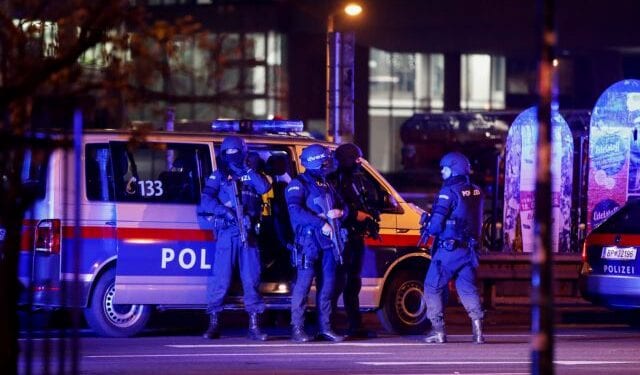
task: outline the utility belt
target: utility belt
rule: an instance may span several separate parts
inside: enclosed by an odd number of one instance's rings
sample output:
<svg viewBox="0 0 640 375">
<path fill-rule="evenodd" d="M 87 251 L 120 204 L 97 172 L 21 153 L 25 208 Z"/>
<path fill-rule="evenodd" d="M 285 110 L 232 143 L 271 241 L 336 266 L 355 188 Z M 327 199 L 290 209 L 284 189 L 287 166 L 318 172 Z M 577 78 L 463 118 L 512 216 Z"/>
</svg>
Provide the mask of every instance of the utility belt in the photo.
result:
<svg viewBox="0 0 640 375">
<path fill-rule="evenodd" d="M 478 243 L 475 239 L 471 238 L 466 240 L 454 239 L 446 239 L 438 240 L 438 249 L 443 249 L 447 251 L 451 251 L 462 248 L 472 250 L 476 250 Z"/>
<path fill-rule="evenodd" d="M 287 247 L 291 253 L 291 263 L 293 267 L 304 269 L 312 268 L 315 263 L 321 256 L 321 247 L 317 239 L 317 229 L 310 225 L 305 226 L 300 226 L 296 232 L 294 244 L 288 244 Z"/>
</svg>

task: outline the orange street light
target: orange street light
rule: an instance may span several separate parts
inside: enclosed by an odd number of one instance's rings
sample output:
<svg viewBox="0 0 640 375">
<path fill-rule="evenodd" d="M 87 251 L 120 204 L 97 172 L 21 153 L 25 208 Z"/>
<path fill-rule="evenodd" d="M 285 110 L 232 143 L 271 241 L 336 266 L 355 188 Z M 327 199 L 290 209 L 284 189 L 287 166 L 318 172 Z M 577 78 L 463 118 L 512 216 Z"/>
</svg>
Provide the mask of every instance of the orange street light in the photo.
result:
<svg viewBox="0 0 640 375">
<path fill-rule="evenodd" d="M 349 17 L 355 17 L 361 14 L 363 10 L 362 6 L 357 3 L 348 3 L 342 8 L 338 8 L 329 12 L 327 19 L 326 79 L 327 88 L 326 97 L 326 131 L 328 140 L 334 142 L 350 141 L 353 139 L 354 127 L 353 99 L 354 95 L 353 79 L 355 35 L 351 32 L 345 34 L 335 30 L 334 17 L 343 14 Z"/>
</svg>

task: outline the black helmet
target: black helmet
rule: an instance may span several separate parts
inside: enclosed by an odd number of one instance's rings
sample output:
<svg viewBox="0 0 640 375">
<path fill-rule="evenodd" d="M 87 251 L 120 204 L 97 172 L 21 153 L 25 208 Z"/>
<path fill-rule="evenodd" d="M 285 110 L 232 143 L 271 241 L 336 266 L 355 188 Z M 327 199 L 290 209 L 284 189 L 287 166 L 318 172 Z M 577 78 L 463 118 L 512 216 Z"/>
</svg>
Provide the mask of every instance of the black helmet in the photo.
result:
<svg viewBox="0 0 640 375">
<path fill-rule="evenodd" d="M 459 152 L 450 152 L 443 156 L 440 162 L 440 167 L 449 167 L 451 170 L 453 176 L 462 175 L 468 175 L 471 169 L 469 160 L 466 156 Z"/>
<path fill-rule="evenodd" d="M 339 145 L 335 152 L 335 158 L 338 162 L 338 166 L 342 168 L 348 168 L 353 166 L 358 158 L 362 157 L 362 152 L 360 148 L 356 145 L 352 143 L 347 143 Z"/>
<path fill-rule="evenodd" d="M 321 169 L 326 162 L 330 157 L 330 153 L 327 148 L 319 144 L 311 144 L 302 150 L 301 157 L 301 162 L 303 166 L 307 169 L 313 170 L 317 170 Z"/>
</svg>

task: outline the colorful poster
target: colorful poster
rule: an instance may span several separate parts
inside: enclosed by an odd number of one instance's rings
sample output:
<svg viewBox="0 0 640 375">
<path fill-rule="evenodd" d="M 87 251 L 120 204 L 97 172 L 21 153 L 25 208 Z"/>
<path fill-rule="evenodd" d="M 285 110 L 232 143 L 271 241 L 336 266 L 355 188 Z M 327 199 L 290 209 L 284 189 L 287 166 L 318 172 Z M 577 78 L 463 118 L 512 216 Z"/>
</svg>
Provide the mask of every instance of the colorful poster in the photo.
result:
<svg viewBox="0 0 640 375">
<path fill-rule="evenodd" d="M 587 230 L 589 231 L 601 223 L 626 202 L 629 198 L 640 197 L 640 140 L 638 134 L 640 126 L 640 80 L 624 80 L 616 83 L 605 90 L 598 100 L 593 110 L 590 124 L 589 147 L 588 205 Z"/>
<path fill-rule="evenodd" d="M 534 250 L 536 163 L 537 135 L 538 124 L 536 107 L 532 107 L 521 113 L 514 121 L 509 131 L 506 144 L 505 181 L 503 224 L 505 251 L 520 252 L 530 252 Z M 559 113 L 554 111 L 552 118 L 552 152 L 551 159 L 552 187 L 552 251 L 569 252 L 571 224 L 571 202 L 573 170 L 573 140 L 567 123 Z"/>
</svg>

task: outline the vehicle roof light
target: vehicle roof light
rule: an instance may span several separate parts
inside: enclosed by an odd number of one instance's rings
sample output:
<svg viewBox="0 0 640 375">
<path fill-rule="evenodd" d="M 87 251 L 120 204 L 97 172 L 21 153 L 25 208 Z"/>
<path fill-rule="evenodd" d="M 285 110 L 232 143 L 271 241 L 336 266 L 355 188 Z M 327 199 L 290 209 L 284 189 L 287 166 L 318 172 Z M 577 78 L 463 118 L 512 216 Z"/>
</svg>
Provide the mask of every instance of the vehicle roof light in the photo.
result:
<svg viewBox="0 0 640 375">
<path fill-rule="evenodd" d="M 287 133 L 296 132 L 302 132 L 304 127 L 302 121 L 296 120 L 214 120 L 211 125 L 211 131 L 228 132 L 251 133 L 274 133 L 283 132 Z"/>
</svg>

